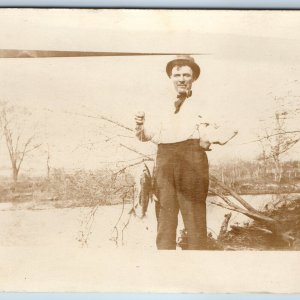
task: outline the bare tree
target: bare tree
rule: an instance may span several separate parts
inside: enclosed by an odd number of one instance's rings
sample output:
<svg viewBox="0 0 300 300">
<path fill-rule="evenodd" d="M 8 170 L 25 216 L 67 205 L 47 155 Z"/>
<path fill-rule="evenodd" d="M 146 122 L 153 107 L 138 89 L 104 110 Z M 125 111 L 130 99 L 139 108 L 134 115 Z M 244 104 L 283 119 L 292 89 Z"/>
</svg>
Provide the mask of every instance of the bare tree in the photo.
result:
<svg viewBox="0 0 300 300">
<path fill-rule="evenodd" d="M 35 141 L 36 133 L 30 129 L 27 128 L 25 123 L 28 122 L 31 115 L 29 111 L 26 109 L 10 105 L 6 102 L 0 102 L 0 124 L 9 154 L 12 170 L 12 177 L 15 184 L 17 183 L 20 170 L 22 164 L 27 154 L 31 152 L 41 146 L 41 144 L 36 144 Z"/>
<path fill-rule="evenodd" d="M 271 162 L 273 166 L 274 172 L 274 178 L 276 182 L 280 182 L 282 177 L 282 163 L 281 159 L 282 155 L 290 150 L 300 139 L 300 130 L 290 130 L 289 128 L 291 125 L 289 121 L 294 119 L 295 117 L 300 116 L 297 109 L 292 110 L 288 104 L 287 98 L 275 98 L 276 109 L 271 118 L 271 125 L 267 124 L 269 120 L 263 120 L 262 128 L 264 133 L 259 135 L 259 141 L 262 147 L 262 158 L 265 164 Z"/>
</svg>

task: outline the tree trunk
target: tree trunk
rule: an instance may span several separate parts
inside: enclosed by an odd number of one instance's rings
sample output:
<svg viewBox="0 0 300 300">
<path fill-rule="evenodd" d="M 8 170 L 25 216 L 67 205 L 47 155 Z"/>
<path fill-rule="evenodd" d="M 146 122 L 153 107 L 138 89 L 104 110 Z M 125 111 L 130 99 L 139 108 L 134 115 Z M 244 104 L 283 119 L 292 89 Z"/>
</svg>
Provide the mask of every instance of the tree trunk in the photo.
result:
<svg viewBox="0 0 300 300">
<path fill-rule="evenodd" d="M 218 240 L 221 240 L 225 235 L 226 234 L 229 222 L 232 215 L 232 213 L 227 213 L 229 214 L 225 214 L 223 223 L 222 223 L 218 237 Z"/>
<path fill-rule="evenodd" d="M 16 162 L 12 162 L 12 173 L 13 181 L 15 185 L 17 184 L 19 171 L 16 165 Z"/>
</svg>

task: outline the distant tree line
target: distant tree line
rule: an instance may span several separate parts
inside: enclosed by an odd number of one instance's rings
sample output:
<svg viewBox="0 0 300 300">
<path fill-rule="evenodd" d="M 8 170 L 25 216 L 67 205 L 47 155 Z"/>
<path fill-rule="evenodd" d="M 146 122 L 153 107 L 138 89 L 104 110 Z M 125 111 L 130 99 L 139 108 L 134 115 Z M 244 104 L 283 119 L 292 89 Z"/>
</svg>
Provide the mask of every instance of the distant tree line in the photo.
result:
<svg viewBox="0 0 300 300">
<path fill-rule="evenodd" d="M 272 162 L 267 162 L 259 159 L 251 161 L 239 160 L 210 166 L 211 172 L 216 175 L 216 177 L 224 183 L 241 192 L 246 191 L 255 193 L 255 191 L 260 192 L 266 192 L 281 189 L 281 191 L 284 185 L 285 191 L 289 190 L 292 192 L 300 191 L 300 161 L 296 160 L 286 161 L 281 163 L 281 172 L 280 181 L 278 181 L 278 175 L 277 170 Z"/>
</svg>

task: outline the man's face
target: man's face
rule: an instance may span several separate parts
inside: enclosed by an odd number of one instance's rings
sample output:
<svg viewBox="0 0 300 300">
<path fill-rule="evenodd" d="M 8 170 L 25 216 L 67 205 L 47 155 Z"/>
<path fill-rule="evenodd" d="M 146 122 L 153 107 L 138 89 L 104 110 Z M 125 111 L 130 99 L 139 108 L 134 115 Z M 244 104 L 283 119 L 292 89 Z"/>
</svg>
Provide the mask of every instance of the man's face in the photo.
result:
<svg viewBox="0 0 300 300">
<path fill-rule="evenodd" d="M 193 81 L 193 72 L 190 66 L 175 66 L 172 70 L 171 77 L 170 77 L 174 85 L 175 91 L 179 94 L 186 94 L 191 90 Z"/>
</svg>

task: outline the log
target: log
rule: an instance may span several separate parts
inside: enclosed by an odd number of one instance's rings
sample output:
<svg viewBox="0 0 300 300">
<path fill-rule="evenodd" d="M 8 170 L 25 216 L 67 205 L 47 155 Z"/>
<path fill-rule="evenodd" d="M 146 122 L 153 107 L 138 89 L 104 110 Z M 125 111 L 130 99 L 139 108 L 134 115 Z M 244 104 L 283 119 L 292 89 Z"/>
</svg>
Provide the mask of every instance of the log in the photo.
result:
<svg viewBox="0 0 300 300">
<path fill-rule="evenodd" d="M 239 232 L 243 230 L 247 230 L 248 229 L 237 225 L 231 225 L 231 227 L 230 225 L 231 229 L 236 231 Z"/>
<path fill-rule="evenodd" d="M 214 181 L 215 183 L 221 187 L 226 191 L 233 197 L 243 206 L 247 209 L 252 212 L 257 213 L 258 211 L 242 198 L 234 191 L 227 186 L 221 182 L 215 177 L 211 175 L 210 176 L 210 180 Z"/>
<path fill-rule="evenodd" d="M 227 198 L 229 197 L 227 197 L 223 194 L 217 190 L 212 188 L 209 188 L 209 191 L 218 196 L 228 205 L 231 207 L 237 207 L 237 205 L 236 205 Z"/>
<path fill-rule="evenodd" d="M 255 226 L 255 227 L 252 228 L 252 230 L 256 230 L 266 234 L 273 234 L 273 232 L 267 229 Z"/>
<path fill-rule="evenodd" d="M 274 225 L 276 224 L 277 220 L 274 219 L 266 216 L 260 213 L 255 213 L 236 206 L 235 207 L 227 206 L 219 202 L 211 201 L 212 204 L 219 206 L 223 208 L 241 213 L 257 221 L 265 222 L 266 223 L 273 226 Z"/>
<path fill-rule="evenodd" d="M 241 213 L 245 215 L 254 220 L 264 223 L 267 228 L 268 226 L 268 229 L 260 228 L 261 227 L 255 228 L 267 234 L 273 234 L 275 240 L 281 241 L 279 243 L 283 243 L 289 247 L 291 247 L 295 241 L 295 237 L 292 236 L 290 232 L 284 232 L 280 226 L 280 222 L 277 220 L 266 216 L 260 213 L 257 213 L 251 212 L 239 207 L 235 207 L 227 206 L 225 204 L 218 202 L 211 201 L 212 204 L 219 206 L 223 208 Z M 231 228 L 236 229 L 242 229 L 243 227 L 236 228 L 238 227 L 232 224 Z"/>
</svg>

